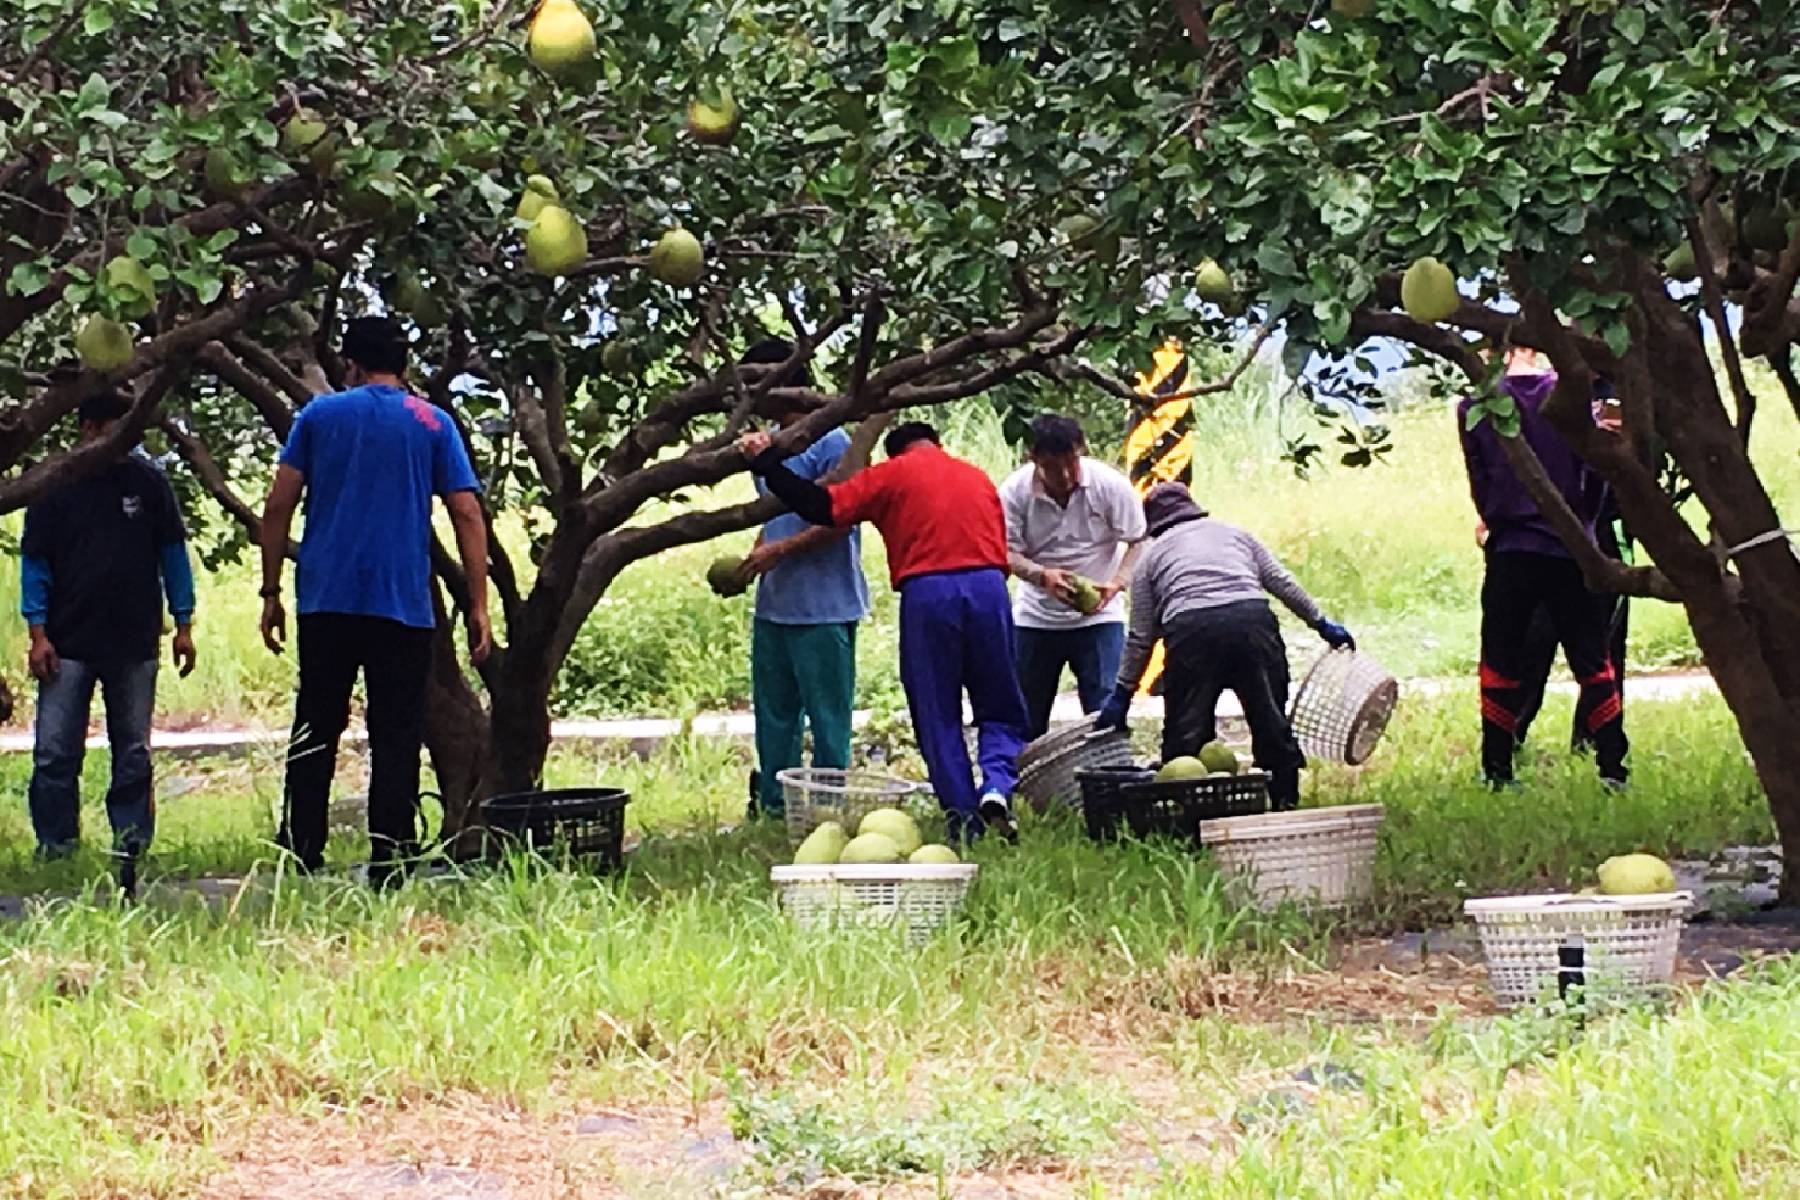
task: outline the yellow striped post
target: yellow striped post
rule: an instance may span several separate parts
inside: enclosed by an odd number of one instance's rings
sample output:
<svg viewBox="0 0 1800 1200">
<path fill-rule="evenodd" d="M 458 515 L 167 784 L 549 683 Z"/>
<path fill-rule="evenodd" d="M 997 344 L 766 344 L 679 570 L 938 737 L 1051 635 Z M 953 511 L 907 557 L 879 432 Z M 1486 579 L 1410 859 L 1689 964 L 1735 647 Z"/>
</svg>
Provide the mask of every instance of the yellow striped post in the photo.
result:
<svg viewBox="0 0 1800 1200">
<path fill-rule="evenodd" d="M 1193 454 L 1192 399 L 1177 396 L 1187 383 L 1188 363 L 1180 343 L 1172 337 L 1154 352 L 1150 371 L 1139 374 L 1136 391 L 1148 401 L 1171 396 L 1176 398 L 1133 406 L 1133 423 L 1125 443 L 1124 458 L 1128 476 L 1140 498 L 1158 483 L 1170 481 L 1190 482 Z M 1153 649 L 1139 694 L 1159 692 L 1164 664 L 1164 646 L 1159 642 Z"/>
</svg>

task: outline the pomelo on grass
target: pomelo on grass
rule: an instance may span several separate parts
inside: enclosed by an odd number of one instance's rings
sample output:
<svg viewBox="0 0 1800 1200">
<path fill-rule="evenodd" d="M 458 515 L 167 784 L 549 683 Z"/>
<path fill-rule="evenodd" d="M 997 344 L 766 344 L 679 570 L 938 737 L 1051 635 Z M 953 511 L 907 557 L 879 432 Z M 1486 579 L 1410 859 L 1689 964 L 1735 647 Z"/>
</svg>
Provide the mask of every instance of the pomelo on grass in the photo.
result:
<svg viewBox="0 0 1800 1200">
<path fill-rule="evenodd" d="M 862 818 L 857 831 L 859 835 L 878 834 L 886 837 L 895 845 L 901 857 L 908 856 L 921 847 L 922 837 L 915 821 L 907 814 L 899 809 L 885 808 L 871 811 Z"/>
<path fill-rule="evenodd" d="M 848 842 L 838 861 L 844 864 L 891 864 L 899 862 L 903 856 L 893 840 L 879 832 L 862 834 Z"/>
</svg>

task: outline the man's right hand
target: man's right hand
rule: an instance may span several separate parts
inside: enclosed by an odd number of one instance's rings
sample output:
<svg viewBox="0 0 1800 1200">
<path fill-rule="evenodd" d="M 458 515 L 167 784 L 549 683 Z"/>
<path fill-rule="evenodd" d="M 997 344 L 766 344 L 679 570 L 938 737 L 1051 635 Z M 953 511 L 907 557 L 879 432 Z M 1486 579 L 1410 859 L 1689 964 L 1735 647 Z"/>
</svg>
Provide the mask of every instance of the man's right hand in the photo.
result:
<svg viewBox="0 0 1800 1200">
<path fill-rule="evenodd" d="M 737 445 L 740 452 L 746 459 L 753 461 L 769 448 L 773 440 L 772 435 L 765 431 L 755 431 L 742 435 L 738 440 Z"/>
<path fill-rule="evenodd" d="M 278 597 L 265 597 L 260 626 L 264 644 L 273 653 L 280 654 L 284 651 L 286 632 L 286 617 L 284 607 Z"/>
<path fill-rule="evenodd" d="M 486 661 L 492 651 L 492 639 L 491 620 L 484 606 L 470 610 L 467 621 L 471 663 L 478 668 Z"/>
<path fill-rule="evenodd" d="M 1040 586 L 1053 597 L 1073 607 L 1074 603 L 1074 573 L 1065 569 L 1053 568 L 1043 568 Z"/>
<path fill-rule="evenodd" d="M 33 635 L 30 645 L 28 663 L 31 675 L 40 682 L 48 682 L 54 679 L 60 671 L 60 659 L 54 646 L 47 637 L 40 633 Z"/>
</svg>

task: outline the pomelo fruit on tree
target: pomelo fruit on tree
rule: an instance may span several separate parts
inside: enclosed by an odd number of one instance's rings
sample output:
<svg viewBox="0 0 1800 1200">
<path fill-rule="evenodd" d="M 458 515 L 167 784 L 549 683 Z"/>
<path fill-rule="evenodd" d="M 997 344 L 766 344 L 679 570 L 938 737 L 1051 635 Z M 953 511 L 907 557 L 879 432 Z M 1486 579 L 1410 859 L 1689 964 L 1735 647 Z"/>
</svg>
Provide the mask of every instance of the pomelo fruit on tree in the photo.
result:
<svg viewBox="0 0 1800 1200">
<path fill-rule="evenodd" d="M 687 287 L 697 282 L 704 272 L 704 257 L 700 241 L 685 228 L 676 227 L 664 232 L 649 254 L 649 269 L 658 280 L 676 287 Z"/>
<path fill-rule="evenodd" d="M 1237 754 L 1222 742 L 1215 741 L 1207 743 L 1200 751 L 1198 757 L 1208 773 L 1218 773 L 1235 775 L 1239 773 L 1240 766 Z"/>
<path fill-rule="evenodd" d="M 560 196 L 553 181 L 542 174 L 533 174 L 528 177 L 515 214 L 521 220 L 534 221 L 546 206 L 560 206 Z"/>
<path fill-rule="evenodd" d="M 636 354 L 634 348 L 630 342 L 615 335 L 608 340 L 602 350 L 601 359 L 604 370 L 609 374 L 616 376 L 628 374 L 633 370 L 636 364 Z"/>
<path fill-rule="evenodd" d="M 793 861 L 795 865 L 828 865 L 837 863 L 849 840 L 841 825 L 834 821 L 825 821 L 815 828 L 802 842 L 795 854 Z"/>
<path fill-rule="evenodd" d="M 1461 302 L 1454 275 L 1447 266 L 1434 257 L 1426 256 L 1415 261 L 1404 273 L 1401 286 L 1402 306 L 1408 315 L 1421 322 L 1432 323 L 1445 319 L 1456 312 Z"/>
<path fill-rule="evenodd" d="M 1367 16 L 1373 8 L 1373 0 L 1332 0 L 1331 11 L 1335 14 L 1355 19 Z"/>
<path fill-rule="evenodd" d="M 914 851 L 908 858 L 909 863 L 920 865 L 952 865 L 961 862 L 960 857 L 951 847 L 941 844 L 926 844 Z"/>
<path fill-rule="evenodd" d="M 564 208 L 552 205 L 541 210 L 526 236 L 526 258 L 528 267 L 536 273 L 553 276 L 566 274 L 585 263 L 588 257 L 588 244 L 586 232 L 580 222 Z"/>
<path fill-rule="evenodd" d="M 843 864 L 889 864 L 899 862 L 903 856 L 892 839 L 881 833 L 872 832 L 859 835 L 847 843 L 839 859 Z"/>
<path fill-rule="evenodd" d="M 574 0 L 544 0 L 532 21 L 528 37 L 528 51 L 533 64 L 547 73 L 554 75 L 578 66 L 592 59 L 598 49 L 594 27 Z"/>
<path fill-rule="evenodd" d="M 134 317 L 146 315 L 154 308 L 156 297 L 155 283 L 146 267 L 137 259 L 128 255 L 119 255 L 108 261 L 104 269 L 104 276 L 108 288 L 120 303 L 122 312 Z"/>
<path fill-rule="evenodd" d="M 329 176 L 335 165 L 338 148 L 338 137 L 315 110 L 300 107 L 288 120 L 283 129 L 281 144 L 283 151 L 291 159 L 305 158 L 316 175 Z"/>
<path fill-rule="evenodd" d="M 83 366 L 96 372 L 110 373 L 121 369 L 130 363 L 134 354 L 134 343 L 131 333 L 125 326 L 104 316 L 96 315 L 89 317 L 77 334 L 75 341 L 76 351 Z"/>
<path fill-rule="evenodd" d="M 1156 773 L 1155 778 L 1157 782 L 1179 781 L 1205 777 L 1209 773 L 1207 767 L 1199 758 L 1192 756 L 1179 756 L 1166 762 Z"/>
<path fill-rule="evenodd" d="M 1681 282 L 1691 281 L 1697 277 L 1698 273 L 1697 263 L 1691 243 L 1683 241 L 1663 259 L 1663 271 L 1671 278 Z"/>
<path fill-rule="evenodd" d="M 734 140 L 741 124 L 741 111 L 729 92 L 721 91 L 715 102 L 697 98 L 690 102 L 687 112 L 686 127 L 691 137 L 702 144 L 719 146 L 728 145 Z"/>
<path fill-rule="evenodd" d="M 203 169 L 203 177 L 208 194 L 219 200 L 234 200 L 242 197 L 248 190 L 251 182 L 248 172 L 231 152 L 222 147 L 213 147 L 206 153 Z"/>
<path fill-rule="evenodd" d="M 1637 853 L 1610 858 L 1600 865 L 1597 872 L 1601 894 L 1610 895 L 1628 895 L 1668 893 L 1675 890 L 1676 881 L 1672 870 L 1665 861 L 1653 855 Z"/>
<path fill-rule="evenodd" d="M 1196 269 L 1194 286 L 1196 294 L 1203 300 L 1211 303 L 1224 304 L 1232 300 L 1236 293 L 1231 276 L 1214 260 L 1209 258 L 1202 261 Z"/>
<path fill-rule="evenodd" d="M 709 567 L 706 576 L 708 586 L 717 594 L 723 597 L 732 597 L 742 594 L 748 587 L 742 577 L 743 560 L 735 557 L 725 556 L 716 559 Z"/>
<path fill-rule="evenodd" d="M 898 809 L 884 808 L 874 810 L 866 814 L 859 823 L 857 831 L 859 835 L 874 833 L 883 835 L 892 841 L 902 856 L 910 855 L 922 845 L 922 837 L 916 823 L 911 816 Z"/>
</svg>

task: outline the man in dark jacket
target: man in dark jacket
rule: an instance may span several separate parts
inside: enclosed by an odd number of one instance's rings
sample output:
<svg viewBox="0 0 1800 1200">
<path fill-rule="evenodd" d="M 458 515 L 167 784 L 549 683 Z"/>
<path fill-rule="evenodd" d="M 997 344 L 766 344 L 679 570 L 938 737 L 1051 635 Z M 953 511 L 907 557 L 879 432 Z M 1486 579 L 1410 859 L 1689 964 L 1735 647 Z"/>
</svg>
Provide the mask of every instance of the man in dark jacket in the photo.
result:
<svg viewBox="0 0 1800 1200">
<path fill-rule="evenodd" d="M 135 861 L 152 841 L 155 818 L 149 741 L 165 593 L 176 628 L 172 649 L 181 676 L 191 673 L 196 659 L 191 627 L 195 605 L 193 580 L 180 513 L 167 479 L 143 454 L 133 452 L 116 464 L 60 488 L 27 509 L 21 551 L 21 611 L 30 634 L 29 667 L 39 686 L 29 806 L 41 856 L 59 857 L 73 851 L 79 840 L 79 782 L 92 699 L 97 686 L 103 694 L 112 763 L 106 806 L 127 891 L 134 881 Z M 124 397 L 109 390 L 83 400 L 78 415 L 82 443 L 98 441 L 129 409 Z"/>
<path fill-rule="evenodd" d="M 1468 415 L 1475 401 L 1467 400 L 1459 408 L 1459 427 L 1475 506 L 1486 529 L 1480 668 L 1483 774 L 1496 787 L 1512 781 L 1518 734 L 1537 691 L 1530 633 L 1534 612 L 1544 607 L 1580 687 L 1576 722 L 1595 747 L 1601 777 L 1617 785 L 1625 782 L 1627 749 L 1617 665 L 1611 660 L 1606 612 L 1586 586 L 1579 567 L 1513 471 L 1492 422 L 1483 420 L 1470 429 Z M 1499 385 L 1517 406 L 1522 436 L 1592 539 L 1606 496 L 1605 484 L 1541 416 L 1541 407 L 1557 385 L 1554 373 L 1514 368 Z"/>
<path fill-rule="evenodd" d="M 1130 624 L 1118 681 L 1095 721 L 1096 728 L 1124 729 L 1128 710 L 1157 640 L 1167 642 L 1163 760 L 1195 755 L 1215 737 L 1217 700 L 1225 689 L 1237 694 L 1250 727 L 1256 764 L 1270 774 L 1270 802 L 1277 809 L 1297 808 L 1303 755 L 1287 717 L 1289 674 L 1285 645 L 1267 597 L 1272 594 L 1333 647 L 1355 647 L 1349 630 L 1326 619 L 1316 603 L 1260 541 L 1244 530 L 1209 517 L 1182 484 L 1170 482 L 1154 486 L 1142 502 L 1150 544 L 1137 565 L 1131 585 Z"/>
</svg>

